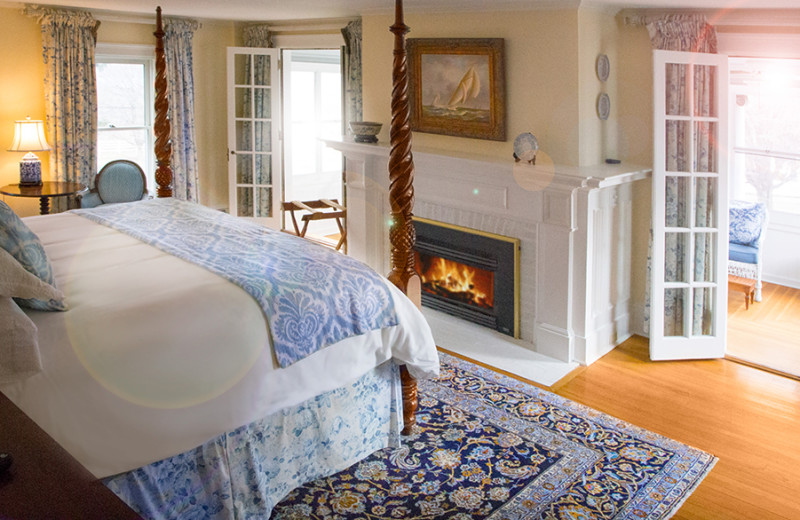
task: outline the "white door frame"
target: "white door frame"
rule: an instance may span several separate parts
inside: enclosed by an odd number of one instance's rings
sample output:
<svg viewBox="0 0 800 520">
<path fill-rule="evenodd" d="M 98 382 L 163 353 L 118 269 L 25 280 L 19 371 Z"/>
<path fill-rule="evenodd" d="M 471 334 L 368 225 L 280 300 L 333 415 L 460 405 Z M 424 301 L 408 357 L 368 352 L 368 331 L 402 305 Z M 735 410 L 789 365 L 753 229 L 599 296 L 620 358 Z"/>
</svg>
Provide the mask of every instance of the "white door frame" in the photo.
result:
<svg viewBox="0 0 800 520">
<path fill-rule="evenodd" d="M 726 55 L 655 50 L 653 55 L 654 69 L 654 156 L 653 179 L 653 251 L 651 269 L 650 357 L 654 360 L 714 358 L 723 357 L 725 353 L 727 305 L 728 208 L 727 201 L 727 162 L 728 158 L 727 135 L 727 92 L 728 82 Z M 666 90 L 666 68 L 669 63 L 686 65 L 687 94 L 689 114 L 667 115 Z M 694 65 L 712 67 L 717 73 L 713 91 L 715 95 L 713 117 L 701 117 L 694 113 Z M 694 139 L 697 123 L 716 124 L 716 156 L 717 172 L 697 172 Z M 670 123 L 684 126 L 687 135 L 685 156 L 689 158 L 686 172 L 667 171 L 667 127 Z M 666 202 L 667 178 L 687 183 L 686 223 L 667 228 Z M 665 239 L 667 232 L 685 238 L 683 271 L 681 280 L 665 281 Z M 713 198 L 715 223 L 710 227 L 699 226 L 696 221 L 695 198 L 698 179 L 708 179 L 712 185 L 716 179 L 716 186 Z M 679 291 L 683 296 L 683 321 L 680 335 L 665 336 L 665 291 Z M 713 276 L 708 280 L 695 280 L 694 264 L 695 244 L 698 235 L 707 236 L 713 245 Z M 692 324 L 694 313 L 694 298 L 698 291 L 704 291 L 713 298 L 710 308 L 711 332 L 707 334 L 694 334 Z"/>
<path fill-rule="evenodd" d="M 279 63 L 279 50 L 271 48 L 227 47 L 228 155 L 229 201 L 229 210 L 232 215 L 249 218 L 265 226 L 275 229 L 280 229 L 282 224 L 282 213 L 281 209 L 282 191 L 281 145 L 280 140 L 281 118 Z M 235 57 L 242 55 L 249 56 L 251 65 L 257 56 L 269 56 L 269 81 L 265 84 L 255 85 L 254 74 L 255 67 L 248 68 L 249 78 L 238 78 L 245 80 L 237 82 L 237 74 L 241 75 L 242 71 L 237 71 Z M 270 97 L 269 114 L 265 117 L 255 113 L 256 101 L 255 91 L 261 91 Z M 237 92 L 250 96 L 250 114 L 237 113 Z M 259 150 L 254 149 L 257 145 L 255 137 L 256 129 L 268 127 L 269 138 Z M 257 178 L 256 171 L 260 161 L 267 161 L 270 166 L 270 178 L 266 180 Z M 241 156 L 243 161 L 249 164 L 251 175 L 249 181 L 238 177 Z M 259 214 L 259 197 L 269 193 L 270 200 L 269 211 L 265 214 Z M 238 150 L 237 133 L 246 134 L 249 149 Z M 240 189 L 242 194 L 249 192 L 251 198 L 247 207 L 241 207 L 239 199 Z"/>
</svg>

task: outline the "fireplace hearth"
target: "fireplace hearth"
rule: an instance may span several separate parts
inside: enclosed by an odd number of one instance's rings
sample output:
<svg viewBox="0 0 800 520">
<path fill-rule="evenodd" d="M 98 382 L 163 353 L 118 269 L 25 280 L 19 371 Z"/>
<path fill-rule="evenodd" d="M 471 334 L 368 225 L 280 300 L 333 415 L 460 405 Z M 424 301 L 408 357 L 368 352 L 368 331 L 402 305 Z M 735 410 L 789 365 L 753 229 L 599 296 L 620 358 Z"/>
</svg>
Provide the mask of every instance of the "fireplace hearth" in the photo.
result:
<svg viewBox="0 0 800 520">
<path fill-rule="evenodd" d="M 513 337 L 519 338 L 518 280 L 519 266 L 519 240 L 415 217 L 416 240 L 415 251 L 416 268 L 422 280 L 422 305 L 491 328 Z"/>
</svg>

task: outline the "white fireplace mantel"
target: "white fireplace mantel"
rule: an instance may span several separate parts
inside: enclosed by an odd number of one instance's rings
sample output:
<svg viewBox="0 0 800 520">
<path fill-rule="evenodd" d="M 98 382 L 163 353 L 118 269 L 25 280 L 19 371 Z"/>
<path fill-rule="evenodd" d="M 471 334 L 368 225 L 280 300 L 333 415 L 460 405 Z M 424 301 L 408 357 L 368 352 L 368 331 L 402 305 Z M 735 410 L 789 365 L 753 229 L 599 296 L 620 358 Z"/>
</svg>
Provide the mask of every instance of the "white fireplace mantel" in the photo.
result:
<svg viewBox="0 0 800 520">
<path fill-rule="evenodd" d="M 592 363 L 630 335 L 630 292 L 632 213 L 632 183 L 650 176 L 650 168 L 624 164 L 575 167 L 548 164 L 532 165 L 445 151 L 415 148 L 413 152 L 414 164 L 415 215 L 444 222 L 521 239 L 520 285 L 521 343 L 531 350 L 565 362 Z M 345 158 L 348 254 L 365 262 L 378 272 L 389 273 L 389 258 L 388 143 L 364 144 L 343 139 L 324 141 L 328 146 L 342 152 Z"/>
</svg>

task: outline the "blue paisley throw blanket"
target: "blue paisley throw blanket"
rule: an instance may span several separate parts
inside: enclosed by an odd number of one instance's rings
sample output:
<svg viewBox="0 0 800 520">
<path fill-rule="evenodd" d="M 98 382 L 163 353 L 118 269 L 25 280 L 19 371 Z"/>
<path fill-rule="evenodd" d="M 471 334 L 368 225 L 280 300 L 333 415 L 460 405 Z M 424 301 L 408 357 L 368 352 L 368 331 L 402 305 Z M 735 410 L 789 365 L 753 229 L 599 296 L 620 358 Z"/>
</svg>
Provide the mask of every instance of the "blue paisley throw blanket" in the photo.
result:
<svg viewBox="0 0 800 520">
<path fill-rule="evenodd" d="M 344 339 L 398 324 L 389 288 L 378 274 L 354 259 L 289 235 L 264 228 L 258 225 L 200 205 L 171 199 L 155 199 L 133 203 L 105 205 L 90 209 L 72 210 L 76 214 L 125 233 L 175 256 L 198 265 L 237 284 L 250 294 L 262 308 L 268 321 L 274 352 L 280 367 L 286 367 L 323 348 Z"/>
</svg>

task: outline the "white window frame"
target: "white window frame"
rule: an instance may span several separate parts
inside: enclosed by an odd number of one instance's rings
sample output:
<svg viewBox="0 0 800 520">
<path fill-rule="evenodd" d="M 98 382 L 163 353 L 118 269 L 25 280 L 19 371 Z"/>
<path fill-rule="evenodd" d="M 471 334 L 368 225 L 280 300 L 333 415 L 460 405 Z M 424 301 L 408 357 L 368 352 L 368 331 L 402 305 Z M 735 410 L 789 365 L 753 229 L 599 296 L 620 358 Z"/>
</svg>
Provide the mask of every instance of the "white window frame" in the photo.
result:
<svg viewBox="0 0 800 520">
<path fill-rule="evenodd" d="M 100 132 L 106 132 L 118 130 L 129 130 L 146 129 L 146 163 L 141 165 L 147 180 L 148 191 L 153 192 L 156 186 L 155 179 L 155 169 L 156 159 L 154 149 L 154 102 L 155 56 L 154 47 L 150 45 L 116 44 L 98 43 L 95 52 L 95 63 L 128 63 L 144 65 L 144 83 L 151 87 L 144 92 L 145 120 L 145 126 L 131 126 L 108 128 L 98 128 L 98 138 Z M 98 164 L 98 169 L 102 168 L 103 164 Z"/>
</svg>

